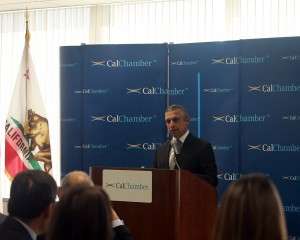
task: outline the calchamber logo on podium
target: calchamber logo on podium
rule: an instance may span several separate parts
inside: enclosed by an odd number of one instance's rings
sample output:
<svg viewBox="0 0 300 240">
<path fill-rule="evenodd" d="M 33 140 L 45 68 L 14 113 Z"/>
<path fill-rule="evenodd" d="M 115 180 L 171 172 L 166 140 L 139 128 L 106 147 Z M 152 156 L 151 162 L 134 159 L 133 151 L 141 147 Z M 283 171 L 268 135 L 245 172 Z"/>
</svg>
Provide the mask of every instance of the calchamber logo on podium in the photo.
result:
<svg viewBox="0 0 300 240">
<path fill-rule="evenodd" d="M 156 120 L 156 115 L 151 116 L 147 116 L 142 114 L 135 115 L 119 114 L 104 114 L 106 115 L 101 115 L 99 116 L 95 115 L 91 116 L 91 121 L 94 122 L 100 122 L 112 124 L 144 124 L 151 123 L 155 118 Z"/>
<path fill-rule="evenodd" d="M 247 64 L 263 64 L 270 63 L 270 56 L 268 55 L 264 56 L 229 56 L 217 58 L 212 58 L 211 60 L 211 64 L 220 64 L 228 65 Z"/>
<path fill-rule="evenodd" d="M 139 183 L 125 182 L 116 182 L 114 183 L 106 183 L 105 188 L 107 189 L 111 188 L 123 190 L 136 190 L 147 191 L 151 189 L 148 185 L 143 184 Z"/>
<path fill-rule="evenodd" d="M 136 88 L 126 88 L 127 94 L 130 95 L 161 95 L 176 96 L 180 96 L 185 95 L 185 94 L 188 90 L 188 88 L 178 89 L 180 88 L 171 88 L 171 89 L 159 87 L 149 86 L 148 87 Z"/>
<path fill-rule="evenodd" d="M 136 151 L 154 151 L 162 144 L 160 143 L 149 142 L 145 142 L 143 143 L 137 143 L 131 144 L 133 143 L 127 143 L 125 148 L 127 149 L 125 150 Z"/>
<path fill-rule="evenodd" d="M 254 94 L 259 94 L 280 93 L 300 93 L 300 84 L 292 83 L 288 84 L 256 84 L 248 85 L 248 92 Z"/>
<path fill-rule="evenodd" d="M 262 144 L 248 144 L 247 147 L 248 151 L 253 151 L 270 152 L 300 152 L 300 145 L 298 144 L 287 144 L 269 143 L 264 143 Z"/>
<path fill-rule="evenodd" d="M 92 60 L 91 63 L 91 67 L 104 67 L 113 69 L 120 68 L 146 68 L 154 66 L 156 63 L 157 65 L 157 60 L 155 59 L 151 60 L 145 59 L 121 59 L 115 58 L 117 59 L 100 59 Z"/>
<path fill-rule="evenodd" d="M 212 121 L 217 123 L 221 123 L 232 124 L 243 122 L 244 123 L 255 123 L 264 122 L 268 119 L 270 118 L 270 114 L 262 114 L 264 115 L 258 114 L 220 114 L 216 115 L 212 115 Z"/>
</svg>

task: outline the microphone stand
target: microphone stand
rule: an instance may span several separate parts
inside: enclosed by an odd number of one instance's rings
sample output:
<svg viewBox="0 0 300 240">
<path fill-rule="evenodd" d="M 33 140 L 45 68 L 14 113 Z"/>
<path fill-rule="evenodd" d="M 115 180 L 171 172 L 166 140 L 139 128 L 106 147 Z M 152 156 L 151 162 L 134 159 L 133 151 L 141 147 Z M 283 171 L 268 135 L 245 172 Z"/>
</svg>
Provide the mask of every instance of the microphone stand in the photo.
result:
<svg viewBox="0 0 300 240">
<path fill-rule="evenodd" d="M 173 148 L 174 154 L 174 160 L 173 158 L 176 167 L 178 168 L 178 171 L 176 171 L 176 183 L 177 195 L 176 218 L 176 222 L 177 236 L 179 236 L 180 222 L 181 203 L 181 168 L 178 162 L 180 156 L 181 150 L 181 148 L 179 149 L 176 144 L 173 138 L 171 141 L 171 147 Z"/>
<path fill-rule="evenodd" d="M 177 207 L 176 212 L 177 218 L 176 216 L 177 221 L 176 223 L 178 231 L 177 234 L 178 237 L 180 226 L 180 221 L 181 203 L 181 167 L 180 167 L 178 162 L 177 159 L 178 158 L 180 154 L 176 154 L 174 150 L 174 156 L 175 166 L 177 167 L 178 171 L 176 171 L 176 175 L 177 195 Z"/>
</svg>

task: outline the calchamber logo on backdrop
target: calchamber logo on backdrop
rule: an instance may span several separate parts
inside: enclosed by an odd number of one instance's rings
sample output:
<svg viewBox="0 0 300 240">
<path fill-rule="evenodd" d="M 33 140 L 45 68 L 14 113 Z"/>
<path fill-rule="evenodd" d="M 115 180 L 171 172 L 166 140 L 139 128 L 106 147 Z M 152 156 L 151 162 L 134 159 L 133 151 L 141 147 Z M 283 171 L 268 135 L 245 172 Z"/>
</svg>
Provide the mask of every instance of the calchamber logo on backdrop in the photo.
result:
<svg viewBox="0 0 300 240">
<path fill-rule="evenodd" d="M 224 172 L 226 173 L 221 173 L 217 175 L 217 178 L 221 180 L 228 181 L 235 181 L 239 179 L 242 175 L 240 173 L 234 172 Z"/>
<path fill-rule="evenodd" d="M 214 151 L 228 151 L 232 150 L 232 146 L 230 145 L 214 145 L 212 146 Z"/>
<path fill-rule="evenodd" d="M 121 123 L 130 124 L 149 123 L 151 123 L 156 117 L 156 115 L 150 116 L 146 116 L 141 114 L 137 115 L 116 114 L 106 114 L 108 115 L 92 116 L 91 117 L 91 121 L 94 122 L 104 122 L 114 124 L 123 124 Z"/>
<path fill-rule="evenodd" d="M 289 205 L 284 205 L 283 207 L 285 211 L 285 212 L 292 213 L 300 213 L 300 206 L 296 206 L 293 204 Z"/>
<path fill-rule="evenodd" d="M 96 94 L 100 95 L 107 94 L 109 91 L 109 89 L 83 89 L 79 90 L 74 90 L 74 94 L 78 94 L 89 95 Z"/>
<path fill-rule="evenodd" d="M 282 180 L 284 181 L 291 182 L 300 182 L 300 176 L 299 176 L 293 175 L 295 176 L 282 176 Z"/>
<path fill-rule="evenodd" d="M 212 120 L 213 122 L 230 123 L 236 123 L 245 122 L 243 123 L 252 122 L 265 122 L 269 117 L 270 119 L 270 114 L 258 115 L 260 114 L 223 114 L 221 115 L 212 115 Z"/>
<path fill-rule="evenodd" d="M 202 90 L 204 91 L 202 92 L 207 93 L 215 94 L 220 93 L 230 93 L 234 90 L 231 88 L 206 88 Z"/>
<path fill-rule="evenodd" d="M 300 61 L 300 55 L 288 55 L 286 56 L 280 56 L 280 60 L 287 62 L 293 62 Z"/>
<path fill-rule="evenodd" d="M 300 92 L 300 85 L 298 84 L 291 83 L 289 84 L 266 84 L 252 85 L 248 85 L 248 92 L 256 94 L 259 93 L 291 93 Z"/>
<path fill-rule="evenodd" d="M 225 181 L 235 181 L 239 179 L 245 174 L 247 174 L 247 173 L 231 172 L 225 172 L 223 173 L 219 173 L 217 176 L 218 179 Z M 269 176 L 271 175 L 267 173 L 263 173 L 264 174 L 262 175 Z"/>
<path fill-rule="evenodd" d="M 288 236 L 288 240 L 300 240 L 300 236 L 290 235 Z"/>
<path fill-rule="evenodd" d="M 63 68 L 72 68 L 77 66 L 78 65 L 80 64 L 77 62 L 73 62 L 75 63 L 62 63 L 61 66 Z"/>
<path fill-rule="evenodd" d="M 100 59 L 102 60 L 95 60 L 91 61 L 91 66 L 94 67 L 98 67 L 117 68 L 136 68 L 151 67 L 157 63 L 157 60 L 137 59 L 108 59 L 104 60 Z"/>
<path fill-rule="evenodd" d="M 188 88 L 181 89 L 175 88 L 170 89 L 158 87 L 156 87 L 150 86 L 152 87 L 134 88 L 126 88 L 127 92 L 127 94 L 132 95 L 132 94 L 137 95 L 164 95 L 177 96 L 184 95 L 188 90 Z"/>
<path fill-rule="evenodd" d="M 268 56 L 235 56 L 216 58 L 211 59 L 211 64 L 223 64 L 227 65 L 246 64 L 260 64 L 269 63 L 270 61 L 270 56 L 266 55 Z"/>
<path fill-rule="evenodd" d="M 171 65 L 180 66 L 187 66 L 194 65 L 198 64 L 199 60 L 184 60 L 180 59 L 182 60 L 177 60 L 171 61 Z"/>
<path fill-rule="evenodd" d="M 134 150 L 141 151 L 139 150 L 146 151 L 155 151 L 161 144 L 161 143 L 145 142 L 143 143 L 139 143 L 135 144 L 127 143 L 126 145 L 126 149 L 129 150 Z"/>
<path fill-rule="evenodd" d="M 98 144 L 84 143 L 86 144 L 76 145 L 75 144 L 74 149 L 85 149 L 83 150 L 94 149 L 101 150 L 108 149 L 109 145 L 107 144 Z"/>
<path fill-rule="evenodd" d="M 248 144 L 248 151 L 254 151 L 271 152 L 300 152 L 300 145 L 298 144 L 287 144 L 269 143 L 266 143 L 262 144 Z"/>
<path fill-rule="evenodd" d="M 65 123 L 70 122 L 75 122 L 78 120 L 75 118 L 63 118 L 62 117 L 61 122 Z"/>
<path fill-rule="evenodd" d="M 190 122 L 197 122 L 201 119 L 199 117 L 190 117 Z"/>
<path fill-rule="evenodd" d="M 286 115 L 282 116 L 282 120 L 289 121 L 300 121 L 300 115 L 292 114 L 288 115 Z"/>
</svg>

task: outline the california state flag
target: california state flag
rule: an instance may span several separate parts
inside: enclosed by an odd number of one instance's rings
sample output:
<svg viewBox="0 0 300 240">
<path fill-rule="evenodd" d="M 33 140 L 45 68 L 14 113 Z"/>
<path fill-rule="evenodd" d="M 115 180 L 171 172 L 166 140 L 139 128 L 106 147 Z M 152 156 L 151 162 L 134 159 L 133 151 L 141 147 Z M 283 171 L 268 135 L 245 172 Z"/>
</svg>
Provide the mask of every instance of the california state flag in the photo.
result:
<svg viewBox="0 0 300 240">
<path fill-rule="evenodd" d="M 29 169 L 40 169 L 49 172 L 52 166 L 51 161 L 51 156 L 48 121 L 45 114 L 45 107 L 43 103 L 34 68 L 30 52 L 29 44 L 30 36 L 28 28 L 28 23 L 26 20 L 26 25 L 25 44 L 20 67 L 11 101 L 8 115 L 6 120 L 5 131 L 5 168 L 7 176 L 11 179 L 19 172 Z"/>
</svg>

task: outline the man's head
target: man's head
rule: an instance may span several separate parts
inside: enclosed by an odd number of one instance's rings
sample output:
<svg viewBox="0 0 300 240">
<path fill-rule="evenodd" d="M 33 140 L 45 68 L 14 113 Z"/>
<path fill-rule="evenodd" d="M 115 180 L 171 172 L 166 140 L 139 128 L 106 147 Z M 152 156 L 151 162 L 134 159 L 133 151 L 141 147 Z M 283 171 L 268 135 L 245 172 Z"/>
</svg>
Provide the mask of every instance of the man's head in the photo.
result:
<svg viewBox="0 0 300 240">
<path fill-rule="evenodd" d="M 85 186 L 74 186 L 65 194 L 63 196 L 57 204 L 52 217 L 48 234 L 49 239 L 55 240 L 68 239 L 74 239 L 78 240 L 85 239 L 94 240 L 98 239 L 105 240 L 111 239 L 112 229 L 112 224 L 111 207 L 108 195 L 105 192 L 102 188 Z"/>
<path fill-rule="evenodd" d="M 29 223 L 38 218 L 55 202 L 57 191 L 57 186 L 55 181 L 49 174 L 39 170 L 27 170 L 16 175 L 12 182 L 10 190 L 10 197 L 8 203 L 8 212 L 10 216 L 16 217 L 26 223 Z"/>
<path fill-rule="evenodd" d="M 59 189 L 58 193 L 58 197 L 60 198 L 68 191 L 75 186 L 89 187 L 94 186 L 94 184 L 90 177 L 84 172 L 82 171 L 73 171 L 69 173 L 62 179 L 61 186 Z"/>
<path fill-rule="evenodd" d="M 165 120 L 166 126 L 170 134 L 176 138 L 180 138 L 188 129 L 189 120 L 190 120 L 188 113 L 186 111 L 183 106 L 179 105 L 171 105 L 166 109 L 165 114 Z"/>
</svg>

